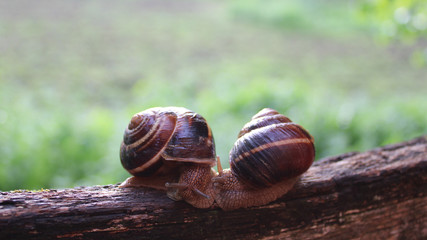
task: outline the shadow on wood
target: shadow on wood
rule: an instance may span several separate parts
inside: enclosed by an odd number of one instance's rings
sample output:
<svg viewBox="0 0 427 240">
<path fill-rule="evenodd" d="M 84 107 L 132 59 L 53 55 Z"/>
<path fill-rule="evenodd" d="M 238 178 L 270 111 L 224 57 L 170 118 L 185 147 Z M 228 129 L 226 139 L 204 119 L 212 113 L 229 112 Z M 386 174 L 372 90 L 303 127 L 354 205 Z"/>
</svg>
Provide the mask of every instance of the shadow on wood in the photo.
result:
<svg viewBox="0 0 427 240">
<path fill-rule="evenodd" d="M 196 209 L 183 202 L 174 202 L 168 199 L 164 193 L 149 189 L 120 189 L 115 185 L 87 187 L 59 190 L 0 192 L 0 239 L 35 238 L 71 238 L 94 239 L 105 238 L 170 239 L 275 239 L 279 238 L 312 239 L 349 239 L 356 238 L 379 239 L 427 239 L 427 137 L 422 137 L 410 141 L 376 149 L 363 153 L 350 153 L 317 161 L 289 194 L 265 206 L 255 207 L 227 212 L 217 209 Z"/>
</svg>

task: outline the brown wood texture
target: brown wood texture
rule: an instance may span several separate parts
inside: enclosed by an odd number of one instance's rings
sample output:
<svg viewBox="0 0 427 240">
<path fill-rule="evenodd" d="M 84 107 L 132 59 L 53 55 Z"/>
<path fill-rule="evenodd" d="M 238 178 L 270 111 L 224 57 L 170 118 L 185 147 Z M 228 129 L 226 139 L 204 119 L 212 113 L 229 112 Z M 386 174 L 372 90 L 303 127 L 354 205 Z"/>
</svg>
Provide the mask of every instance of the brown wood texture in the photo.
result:
<svg viewBox="0 0 427 240">
<path fill-rule="evenodd" d="M 350 153 L 317 161 L 290 193 L 268 205 L 226 212 L 220 209 L 196 209 L 183 202 L 175 202 L 167 198 L 164 193 L 149 189 L 120 189 L 115 185 L 85 187 L 57 190 L 0 192 L 0 239 L 36 238 L 41 239 L 59 238 L 96 239 L 122 239 L 126 238 L 137 239 L 325 239 L 427 239 L 427 137 L 421 137 L 407 142 L 387 146 L 362 153 Z"/>
</svg>

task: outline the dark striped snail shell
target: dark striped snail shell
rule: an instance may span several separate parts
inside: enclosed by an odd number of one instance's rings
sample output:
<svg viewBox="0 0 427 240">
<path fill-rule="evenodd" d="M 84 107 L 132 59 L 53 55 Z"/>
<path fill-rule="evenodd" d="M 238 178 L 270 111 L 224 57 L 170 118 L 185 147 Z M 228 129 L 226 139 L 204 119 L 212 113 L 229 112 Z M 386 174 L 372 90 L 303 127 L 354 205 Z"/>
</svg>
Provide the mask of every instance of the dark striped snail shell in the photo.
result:
<svg viewBox="0 0 427 240">
<path fill-rule="evenodd" d="M 314 160 L 315 156 L 314 140 L 310 134 L 302 127 L 294 123 L 288 118 L 280 114 L 276 111 L 272 109 L 267 108 L 262 110 L 254 116 L 250 122 L 246 124 L 240 132 L 234 146 L 230 152 L 230 170 L 224 170 L 220 172 L 218 177 L 214 177 L 215 199 L 218 205 L 224 209 L 233 209 L 243 207 L 262 205 L 272 201 L 283 195 L 291 189 L 301 174 L 308 170 Z"/>
<path fill-rule="evenodd" d="M 203 116 L 182 107 L 156 107 L 141 112 L 134 115 L 125 131 L 120 150 L 120 157 L 123 167 L 135 177 L 129 179 L 120 186 L 124 187 L 145 186 L 166 190 L 169 197 L 175 200 L 184 200 L 198 207 L 213 204 L 210 180 L 214 174 L 210 168 L 216 164 L 215 146 L 211 130 Z"/>
</svg>

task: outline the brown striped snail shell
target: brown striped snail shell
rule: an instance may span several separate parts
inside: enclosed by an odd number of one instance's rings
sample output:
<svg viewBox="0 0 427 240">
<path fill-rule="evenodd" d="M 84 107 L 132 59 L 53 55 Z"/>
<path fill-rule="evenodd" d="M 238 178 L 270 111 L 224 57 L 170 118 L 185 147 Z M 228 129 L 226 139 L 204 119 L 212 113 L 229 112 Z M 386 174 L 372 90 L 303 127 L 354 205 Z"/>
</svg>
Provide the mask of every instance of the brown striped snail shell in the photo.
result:
<svg viewBox="0 0 427 240">
<path fill-rule="evenodd" d="M 211 130 L 206 121 L 202 116 L 185 108 L 177 107 L 156 107 L 138 113 L 133 116 L 124 134 L 124 138 L 120 150 L 120 157 L 123 167 L 135 177 L 129 178 L 120 187 L 146 186 L 159 189 L 166 190 L 169 197 L 175 200 L 184 200 L 197 207 L 207 207 L 213 204 L 211 178 L 216 174 L 210 169 L 216 162 L 215 145 Z"/>
<path fill-rule="evenodd" d="M 239 137 L 230 152 L 230 169 L 221 170 L 218 176 L 213 178 L 215 193 L 215 201 L 222 208 L 227 210 L 239 208 L 266 204 L 278 198 L 290 190 L 298 179 L 300 175 L 306 171 L 310 167 L 314 160 L 315 155 L 314 140 L 310 134 L 302 127 L 292 122 L 291 120 L 272 109 L 267 108 L 262 110 L 254 116 L 250 122 L 245 125 L 238 135 Z"/>
</svg>

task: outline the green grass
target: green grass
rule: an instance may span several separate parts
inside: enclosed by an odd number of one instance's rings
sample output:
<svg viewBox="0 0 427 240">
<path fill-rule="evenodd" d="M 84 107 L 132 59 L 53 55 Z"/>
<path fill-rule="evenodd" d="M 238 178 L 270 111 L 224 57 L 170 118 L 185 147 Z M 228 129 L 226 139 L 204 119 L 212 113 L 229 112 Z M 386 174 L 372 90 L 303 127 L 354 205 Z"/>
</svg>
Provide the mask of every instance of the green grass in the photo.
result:
<svg viewBox="0 0 427 240">
<path fill-rule="evenodd" d="M 257 2 L 179 1 L 128 1 L 120 3 L 114 1 L 70 2 L 20 1 L 0 4 L 0 190 L 52 188 L 114 183 L 124 180 L 129 174 L 121 168 L 119 160 L 119 147 L 124 129 L 133 114 L 150 107 L 174 105 L 187 107 L 203 115 L 208 121 L 214 133 L 218 154 L 226 166 L 228 152 L 240 129 L 256 112 L 265 107 L 275 108 L 309 130 L 316 140 L 317 159 L 350 151 L 362 151 L 379 146 L 410 139 L 427 133 L 426 69 L 413 66 L 410 62 L 412 47 L 397 44 L 385 46 L 375 44 L 367 26 L 352 18 L 353 7 L 344 3 L 323 1 L 316 3 L 309 1 L 281 3 L 273 0 L 262 6 Z"/>
</svg>

